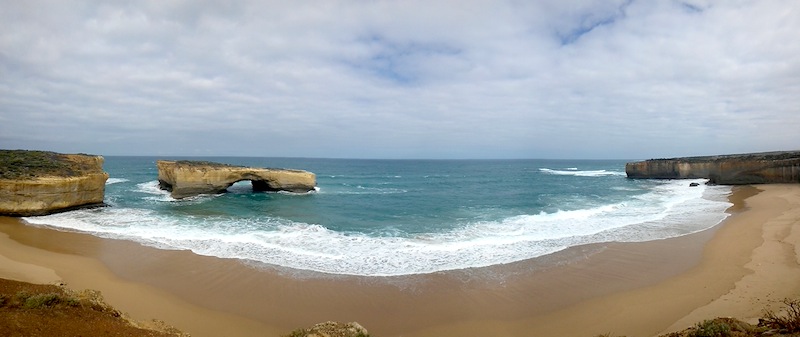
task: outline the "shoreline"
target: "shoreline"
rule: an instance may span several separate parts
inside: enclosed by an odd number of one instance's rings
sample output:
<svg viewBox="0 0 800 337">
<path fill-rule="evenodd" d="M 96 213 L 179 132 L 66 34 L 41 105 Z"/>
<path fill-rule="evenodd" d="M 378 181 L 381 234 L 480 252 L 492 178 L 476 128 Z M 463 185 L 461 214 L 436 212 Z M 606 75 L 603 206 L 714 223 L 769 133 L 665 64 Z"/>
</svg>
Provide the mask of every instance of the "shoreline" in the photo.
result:
<svg viewBox="0 0 800 337">
<path fill-rule="evenodd" d="M 405 277 L 299 276 L 281 270 L 261 269 L 239 261 L 202 256 L 186 251 L 170 251 L 142 246 L 136 243 L 25 225 L 18 219 L 0 217 L 0 277 L 38 283 L 65 281 L 71 289 L 100 289 L 109 303 L 138 320 L 160 319 L 194 336 L 232 335 L 243 336 L 281 335 L 300 327 L 330 320 L 359 322 L 375 336 L 508 335 L 560 335 L 593 336 L 606 332 L 631 336 L 649 336 L 681 329 L 716 316 L 732 316 L 746 320 L 756 318 L 769 304 L 778 304 L 785 297 L 800 297 L 800 286 L 790 282 L 800 277 L 797 261 L 800 230 L 790 228 L 800 217 L 800 185 L 763 185 L 736 187 L 730 198 L 734 205 L 728 210 L 733 214 L 712 229 L 682 237 L 639 243 L 609 243 L 576 247 L 544 257 L 504 265 Z"/>
</svg>

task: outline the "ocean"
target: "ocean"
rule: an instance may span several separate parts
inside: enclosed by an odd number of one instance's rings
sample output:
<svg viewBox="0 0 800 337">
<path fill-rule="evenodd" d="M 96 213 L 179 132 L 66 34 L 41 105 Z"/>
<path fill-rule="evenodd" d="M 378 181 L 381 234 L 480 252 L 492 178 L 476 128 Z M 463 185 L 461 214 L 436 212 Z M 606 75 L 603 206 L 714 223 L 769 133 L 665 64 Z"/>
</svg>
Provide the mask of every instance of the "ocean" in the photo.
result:
<svg viewBox="0 0 800 337">
<path fill-rule="evenodd" d="M 109 206 L 23 219 L 34 225 L 92 234 L 100 237 L 127 240 L 162 249 L 190 250 L 198 254 L 249 261 L 257 265 L 341 275 L 384 276 L 422 274 L 503 264 L 539 257 L 574 246 L 602 242 L 641 242 L 685 235 L 711 228 L 727 217 L 729 186 L 704 186 L 704 180 L 628 180 L 624 172 L 625 161 L 613 160 L 379 160 L 230 157 L 107 157 L 103 168 L 111 175 L 107 182 L 105 202 Z M 156 159 L 184 159 L 212 161 L 246 166 L 301 169 L 316 173 L 318 189 L 310 193 L 253 193 L 249 181 L 235 183 L 226 193 L 176 200 L 158 188 Z M 688 187 L 694 181 L 701 183 L 699 187 Z"/>
</svg>

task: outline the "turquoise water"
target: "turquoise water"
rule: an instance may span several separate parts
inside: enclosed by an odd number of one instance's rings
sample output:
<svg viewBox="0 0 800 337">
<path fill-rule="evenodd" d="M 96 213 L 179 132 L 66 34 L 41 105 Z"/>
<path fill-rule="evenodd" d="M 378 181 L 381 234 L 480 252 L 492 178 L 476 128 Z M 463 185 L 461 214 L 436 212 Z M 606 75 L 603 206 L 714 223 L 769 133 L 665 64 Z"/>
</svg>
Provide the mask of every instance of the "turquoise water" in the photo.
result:
<svg viewBox="0 0 800 337">
<path fill-rule="evenodd" d="M 381 276 L 416 274 L 493 265 L 533 258 L 572 246 L 598 242 L 654 240 L 688 234 L 712 227 L 724 219 L 730 187 L 712 186 L 688 187 L 690 181 L 629 180 L 624 176 L 624 161 L 544 160 L 372 160 L 208 157 L 179 159 L 206 160 L 248 166 L 304 169 L 317 174 L 318 191 L 305 194 L 279 193 L 253 193 L 248 181 L 236 183 L 227 193 L 176 200 L 158 188 L 155 157 L 106 157 L 105 169 L 109 174 L 105 201 L 110 207 L 25 218 L 33 224 L 91 233 L 97 236 L 129 240 L 164 249 L 189 249 L 199 254 L 254 261 L 269 265 L 334 274 Z"/>
</svg>

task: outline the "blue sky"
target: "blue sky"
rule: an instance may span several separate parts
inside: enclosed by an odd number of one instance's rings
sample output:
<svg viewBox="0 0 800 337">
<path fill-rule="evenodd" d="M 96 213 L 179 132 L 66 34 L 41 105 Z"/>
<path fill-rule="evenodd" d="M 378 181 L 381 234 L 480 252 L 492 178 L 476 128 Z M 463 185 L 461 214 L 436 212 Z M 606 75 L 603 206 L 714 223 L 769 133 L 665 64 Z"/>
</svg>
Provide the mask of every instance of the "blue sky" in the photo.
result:
<svg viewBox="0 0 800 337">
<path fill-rule="evenodd" d="M 800 2 L 794 1 L 246 1 L 229 2 L 207 1 L 0 1 L 0 147 L 116 155 L 201 155 L 390 158 L 611 158 L 630 159 L 800 149 Z"/>
</svg>

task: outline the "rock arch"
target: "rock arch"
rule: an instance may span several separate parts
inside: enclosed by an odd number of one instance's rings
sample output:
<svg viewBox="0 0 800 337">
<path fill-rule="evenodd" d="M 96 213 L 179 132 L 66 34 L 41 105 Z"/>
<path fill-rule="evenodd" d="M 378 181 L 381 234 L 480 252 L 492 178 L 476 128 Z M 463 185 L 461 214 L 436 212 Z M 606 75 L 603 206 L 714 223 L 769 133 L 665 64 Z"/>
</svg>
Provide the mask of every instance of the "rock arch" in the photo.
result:
<svg viewBox="0 0 800 337">
<path fill-rule="evenodd" d="M 303 193 L 314 190 L 316 186 L 316 179 L 313 173 L 301 170 L 283 169 L 259 168 L 236 166 L 218 163 L 198 161 L 173 161 L 157 160 L 159 186 L 163 189 L 170 191 L 172 197 L 178 199 L 201 194 L 212 194 L 224 192 L 236 182 L 250 180 L 254 191 L 285 191 Z"/>
</svg>

